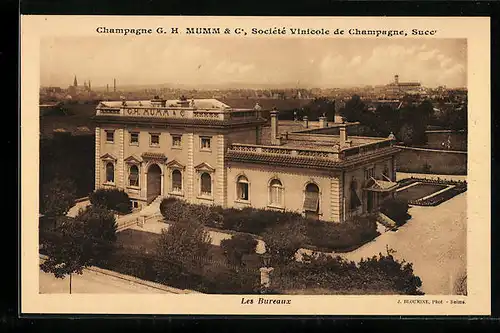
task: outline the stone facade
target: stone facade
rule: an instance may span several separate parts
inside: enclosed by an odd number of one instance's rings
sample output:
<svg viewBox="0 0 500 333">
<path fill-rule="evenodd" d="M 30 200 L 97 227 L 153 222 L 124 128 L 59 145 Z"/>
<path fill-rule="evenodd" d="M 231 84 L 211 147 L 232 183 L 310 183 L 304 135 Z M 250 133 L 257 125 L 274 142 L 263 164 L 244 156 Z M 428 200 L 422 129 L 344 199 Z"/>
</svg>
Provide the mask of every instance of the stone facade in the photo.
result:
<svg viewBox="0 0 500 333">
<path fill-rule="evenodd" d="M 385 138 L 342 137 L 331 135 L 317 135 L 303 131 L 283 137 L 278 132 L 277 110 L 273 110 L 272 146 L 261 146 L 262 126 L 267 123 L 256 110 L 234 110 L 217 100 L 166 101 L 157 99 L 152 101 L 128 102 L 102 102 L 98 107 L 94 119 L 96 123 L 96 188 L 118 188 L 127 191 L 136 209 L 148 204 L 156 197 L 177 197 L 192 203 L 241 208 L 248 207 L 294 211 L 326 221 L 341 222 L 352 216 L 374 210 L 388 193 L 374 193 L 366 187 L 372 178 L 387 182 L 395 180 L 395 156 L 398 150 Z M 341 133 L 346 132 L 347 124 L 332 124 L 341 127 Z"/>
</svg>

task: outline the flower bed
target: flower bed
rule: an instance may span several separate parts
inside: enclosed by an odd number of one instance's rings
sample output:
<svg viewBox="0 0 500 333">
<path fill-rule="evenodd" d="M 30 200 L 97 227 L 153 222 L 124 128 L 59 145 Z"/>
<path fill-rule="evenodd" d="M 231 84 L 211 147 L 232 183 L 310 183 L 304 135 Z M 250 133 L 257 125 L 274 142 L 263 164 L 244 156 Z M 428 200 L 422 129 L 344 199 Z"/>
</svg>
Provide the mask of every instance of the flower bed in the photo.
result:
<svg viewBox="0 0 500 333">
<path fill-rule="evenodd" d="M 436 195 L 426 198 L 424 198 L 432 193 L 425 195 L 420 196 L 420 198 L 412 198 L 408 200 L 408 204 L 412 205 L 423 206 L 436 206 L 442 203 L 467 190 L 467 181 L 457 181 L 440 179 L 440 178 L 435 179 L 415 178 L 411 177 L 399 181 L 399 188 L 404 187 L 418 182 L 423 184 L 440 186 L 434 193 L 439 191 L 439 188 L 444 189 L 446 185 L 454 185 L 454 187 L 448 189 Z"/>
</svg>

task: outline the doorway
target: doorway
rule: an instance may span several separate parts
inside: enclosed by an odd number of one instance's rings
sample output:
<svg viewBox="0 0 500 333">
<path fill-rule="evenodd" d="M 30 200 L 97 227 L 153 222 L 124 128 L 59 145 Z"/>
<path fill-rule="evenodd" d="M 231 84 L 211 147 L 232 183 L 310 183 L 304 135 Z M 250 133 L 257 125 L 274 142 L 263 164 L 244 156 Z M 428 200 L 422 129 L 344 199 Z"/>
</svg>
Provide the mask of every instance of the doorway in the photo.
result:
<svg viewBox="0 0 500 333">
<path fill-rule="evenodd" d="M 161 195 L 161 175 L 162 173 L 160 168 L 157 164 L 153 164 L 148 168 L 147 175 L 147 203 L 150 204 L 154 199 L 160 195 Z"/>
</svg>

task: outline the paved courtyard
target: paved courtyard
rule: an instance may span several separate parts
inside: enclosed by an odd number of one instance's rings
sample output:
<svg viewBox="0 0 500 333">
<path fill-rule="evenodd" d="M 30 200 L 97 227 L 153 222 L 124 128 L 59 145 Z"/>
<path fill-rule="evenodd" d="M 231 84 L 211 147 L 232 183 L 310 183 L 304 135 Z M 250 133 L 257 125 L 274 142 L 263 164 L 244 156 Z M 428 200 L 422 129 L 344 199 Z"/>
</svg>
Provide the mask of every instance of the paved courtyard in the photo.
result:
<svg viewBox="0 0 500 333">
<path fill-rule="evenodd" d="M 387 232 L 378 237 L 373 241 L 343 256 L 349 260 L 358 261 L 362 258 L 370 257 L 379 253 L 386 253 L 386 246 L 396 251 L 395 257 L 413 263 L 414 272 L 422 279 L 422 290 L 427 294 L 452 294 L 455 282 L 466 270 L 466 236 L 467 230 L 466 197 L 467 191 L 435 207 L 428 207 L 414 206 L 408 211 L 412 216 L 408 223 L 394 232 Z"/>
</svg>

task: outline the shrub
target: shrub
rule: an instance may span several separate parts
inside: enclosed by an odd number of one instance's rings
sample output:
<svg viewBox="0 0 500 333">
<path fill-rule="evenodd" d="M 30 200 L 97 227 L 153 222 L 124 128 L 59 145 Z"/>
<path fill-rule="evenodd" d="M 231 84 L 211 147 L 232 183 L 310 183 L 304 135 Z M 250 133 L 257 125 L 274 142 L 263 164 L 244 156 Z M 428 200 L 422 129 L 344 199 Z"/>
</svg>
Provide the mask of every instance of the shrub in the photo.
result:
<svg viewBox="0 0 500 333">
<path fill-rule="evenodd" d="M 403 226 L 411 216 L 408 213 L 408 202 L 405 200 L 397 198 L 391 198 L 384 201 L 381 206 L 380 211 L 395 221 L 397 226 Z"/>
<path fill-rule="evenodd" d="M 75 218 L 82 226 L 86 241 L 84 244 L 84 252 L 89 257 L 88 261 L 92 264 L 103 261 L 106 261 L 112 250 L 117 238 L 116 236 L 117 224 L 113 213 L 105 208 L 97 206 L 91 206 L 84 210 L 81 210 Z"/>
<path fill-rule="evenodd" d="M 175 198 L 170 197 L 162 200 L 160 204 L 160 211 L 161 213 L 167 221 L 177 222 L 183 219 L 188 217 L 188 210 L 189 204 L 182 200 Z"/>
<path fill-rule="evenodd" d="M 155 256 L 154 268 L 158 275 L 160 282 L 167 282 L 173 278 L 178 278 L 197 270 L 201 269 L 200 259 L 206 257 L 210 246 L 210 237 L 201 224 L 195 221 L 182 220 L 177 223 L 171 224 L 167 231 L 163 231 L 158 240 Z"/>
<path fill-rule="evenodd" d="M 266 251 L 271 257 L 271 265 L 276 266 L 285 265 L 291 262 L 295 261 L 295 254 L 304 243 L 306 239 L 305 232 L 305 224 L 298 220 L 293 222 L 278 224 L 270 228 L 264 232 L 263 236 L 266 247 Z"/>
<path fill-rule="evenodd" d="M 340 257 L 334 257 L 321 254 L 306 257 L 304 262 L 293 262 L 285 267 L 278 268 L 272 283 L 273 287 L 283 292 L 295 289 L 302 289 L 323 288 L 333 292 L 349 294 L 358 293 L 372 293 L 420 295 L 421 279 L 413 274 L 412 264 L 397 261 L 390 254 L 377 256 L 367 259 L 363 259 L 358 263 L 346 260 Z"/>
<path fill-rule="evenodd" d="M 362 245 L 380 235 L 377 231 L 376 217 L 372 215 L 367 216 L 356 216 L 349 220 L 343 223 L 339 223 L 316 221 L 308 221 L 306 228 L 308 243 L 317 247 L 340 251 L 346 251 Z"/>
<path fill-rule="evenodd" d="M 414 275 L 412 264 L 404 261 L 401 262 L 397 260 L 389 253 L 386 255 L 379 254 L 379 256 L 361 260 L 359 264 L 359 271 L 361 276 L 366 283 L 372 283 L 373 279 L 386 282 L 390 281 L 394 290 L 402 294 L 415 295 L 421 295 L 422 293 L 419 289 L 423 283 L 419 277 Z"/>
<path fill-rule="evenodd" d="M 266 229 L 275 225 L 288 223 L 301 218 L 300 214 L 291 212 L 285 212 L 247 207 L 242 209 L 229 208 L 224 210 L 223 215 L 223 223 L 224 229 L 228 229 L 243 232 L 258 234 L 262 234 Z"/>
<path fill-rule="evenodd" d="M 221 247 L 224 251 L 229 263 L 238 266 L 242 266 L 242 262 L 243 256 L 249 254 L 254 253 L 257 245 L 257 241 L 251 236 L 247 234 L 238 234 L 229 239 L 226 239 L 221 242 Z"/>
<path fill-rule="evenodd" d="M 129 197 L 127 193 L 122 190 L 116 189 L 98 189 L 90 194 L 89 198 L 92 205 L 96 206 L 100 206 L 120 213 L 126 214 L 131 212 L 131 206 Z"/>
</svg>

